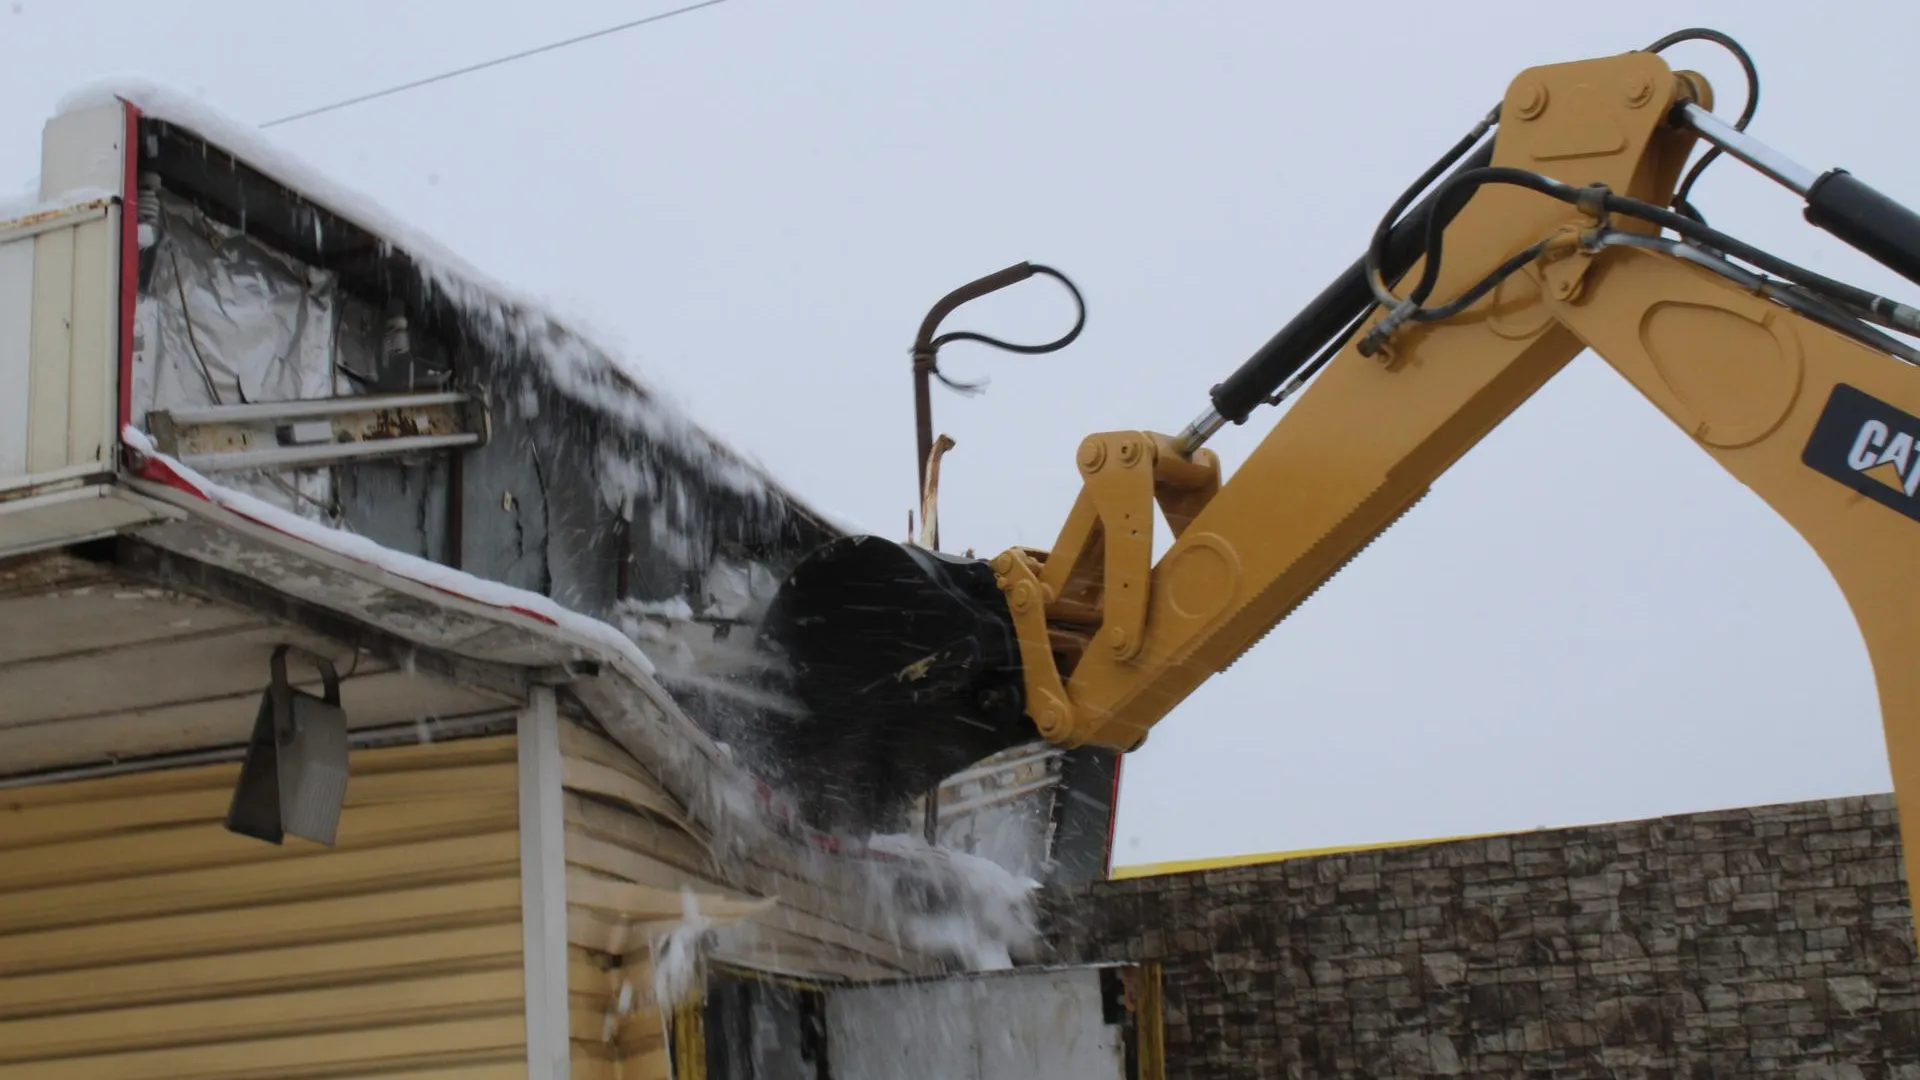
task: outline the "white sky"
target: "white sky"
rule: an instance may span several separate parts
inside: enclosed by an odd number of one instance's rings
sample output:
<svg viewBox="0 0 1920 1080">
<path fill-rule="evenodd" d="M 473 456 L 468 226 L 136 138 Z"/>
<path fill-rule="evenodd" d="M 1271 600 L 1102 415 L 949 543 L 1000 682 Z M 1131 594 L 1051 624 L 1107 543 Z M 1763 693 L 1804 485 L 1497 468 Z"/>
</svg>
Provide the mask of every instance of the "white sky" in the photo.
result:
<svg viewBox="0 0 1920 1080">
<path fill-rule="evenodd" d="M 1173 431 L 1206 405 L 1206 392 L 1355 256 L 1389 201 L 1531 65 L 1627 51 L 1681 26 L 1712 25 L 1740 37 L 1760 64 L 1764 96 L 1752 133 L 1815 169 L 1841 164 L 1910 204 L 1920 204 L 1920 153 L 1906 132 L 1920 6 L 1896 0 L 1831 12 L 1802 4 L 1614 2 L 1604 8 L 1524 2 L 1345 6 L 1092 0 L 986 0 L 939 6 L 883 0 L 736 0 L 652 26 L 275 129 L 279 141 L 505 279 L 602 327 L 696 418 L 840 519 L 897 538 L 914 493 L 908 345 L 925 308 L 954 285 L 1025 258 L 1061 267 L 1088 293 L 1090 326 L 1069 351 L 1036 359 L 953 346 L 948 370 L 993 381 L 977 400 L 937 391 L 936 420 L 959 444 L 944 466 L 943 537 L 947 548 L 1050 544 L 1077 487 L 1072 451 L 1085 432 L 1131 426 Z M 1845 602 L 1806 544 L 1593 357 L 1583 357 L 1436 485 L 1430 498 L 1248 655 L 1177 710 L 1126 764 L 1116 861 L 1141 862 L 1616 819 L 1889 789 L 1872 676 Z M 0 0 L 0 192 L 34 183 L 40 127 L 64 92 L 102 74 L 135 73 L 179 85 L 242 120 L 261 121 L 676 6 L 596 0 L 563 3 Z M 1695 190 L 1711 222 L 1814 268 L 1910 299 L 1918 292 L 1804 224 L 1791 195 L 1724 161 Z M 1068 304 L 1041 281 L 950 321 L 1038 341 L 1064 328 Z M 1744 94 L 1732 61 L 1702 43 L 1669 54 L 1713 78 L 1725 116 Z M 1231 471 L 1275 417 L 1268 409 L 1214 443 Z"/>
</svg>

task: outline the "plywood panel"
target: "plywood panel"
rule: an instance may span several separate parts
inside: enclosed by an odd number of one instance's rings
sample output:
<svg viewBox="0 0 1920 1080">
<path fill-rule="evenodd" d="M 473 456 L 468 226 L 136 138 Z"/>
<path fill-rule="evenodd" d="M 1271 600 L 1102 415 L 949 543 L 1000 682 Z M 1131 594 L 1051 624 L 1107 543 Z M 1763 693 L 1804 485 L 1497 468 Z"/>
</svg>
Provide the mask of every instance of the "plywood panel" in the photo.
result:
<svg viewBox="0 0 1920 1080">
<path fill-rule="evenodd" d="M 267 684 L 271 652 L 283 642 L 332 656 L 341 674 L 351 672 L 351 657 L 314 635 L 279 627 L 242 629 L 222 628 L 184 632 L 162 641 L 113 650 L 109 656 L 87 653 L 0 666 L 0 728 L 62 718 L 100 716 L 173 703 L 201 702 L 261 692 Z M 295 684 L 317 689 L 319 680 L 309 665 L 290 660 L 289 677 Z"/>
<path fill-rule="evenodd" d="M 57 549 L 26 555 L 0 559 L 0 597 L 8 598 L 35 595 L 62 589 L 112 585 L 118 581 L 111 567 L 82 559 Z"/>
<path fill-rule="evenodd" d="M 186 633 L 267 624 L 251 613 L 151 588 L 112 583 L 0 600 L 0 664 L 160 640 Z"/>
</svg>

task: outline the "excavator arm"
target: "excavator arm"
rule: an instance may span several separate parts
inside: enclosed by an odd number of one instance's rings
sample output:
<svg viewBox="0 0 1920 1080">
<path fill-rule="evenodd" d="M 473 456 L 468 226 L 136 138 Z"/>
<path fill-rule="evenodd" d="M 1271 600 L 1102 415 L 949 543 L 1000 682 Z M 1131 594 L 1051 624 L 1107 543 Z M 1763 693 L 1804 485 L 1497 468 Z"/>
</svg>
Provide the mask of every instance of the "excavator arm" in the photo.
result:
<svg viewBox="0 0 1920 1080">
<path fill-rule="evenodd" d="M 1455 298 L 1545 238 L 1561 243 L 1499 281 L 1483 298 L 1449 319 L 1403 325 L 1383 341 L 1358 332 L 1322 369 L 1229 480 L 1220 482 L 1217 458 L 1191 446 L 1210 423 L 1203 418 L 1178 438 L 1137 431 L 1095 434 L 1079 447 L 1083 491 L 1058 540 L 1046 551 L 1016 548 L 993 559 L 1019 634 L 1029 711 L 1043 737 L 1065 746 L 1138 747 L 1153 726 L 1211 675 L 1226 668 L 1425 495 L 1430 485 L 1580 352 L 1591 345 L 1691 434 L 1744 449 L 1757 423 L 1776 433 L 1801 395 L 1808 350 L 1858 350 L 1707 271 L 1669 255 L 1629 248 L 1583 250 L 1580 235 L 1597 224 L 1579 208 L 1525 187 L 1490 184 L 1479 189 L 1447 227 L 1430 297 Z M 1703 84 L 1675 73 L 1654 53 L 1633 54 L 1526 70 L 1509 87 L 1490 164 L 1667 205 L 1696 134 L 1665 122 L 1674 107 L 1705 92 Z M 1175 542 L 1155 563 L 1148 555 L 1155 497 L 1171 507 Z M 1618 219 L 1613 226 L 1645 237 L 1656 231 L 1645 223 Z M 1427 259 L 1419 259 L 1406 278 L 1424 277 Z M 1390 315 L 1376 307 L 1366 331 Z M 1864 360 L 1884 367 L 1898 364 L 1875 354 Z"/>
<path fill-rule="evenodd" d="M 1908 850 L 1920 842 L 1920 557 L 1920 354 L 1874 325 L 1920 331 L 1915 311 L 1801 270 L 1670 210 L 1684 165 L 1702 135 L 1810 197 L 1810 219 L 1911 277 L 1920 271 L 1920 222 L 1839 171 L 1815 179 L 1713 119 L 1710 87 L 1650 50 L 1530 69 L 1514 78 L 1497 110 L 1454 153 L 1466 162 L 1394 230 L 1392 218 L 1451 161 L 1444 161 L 1395 208 L 1358 271 L 1364 289 L 1353 312 L 1353 273 L 1294 322 L 1331 345 L 1315 359 L 1295 348 L 1265 350 L 1214 392 L 1214 407 L 1178 435 L 1114 430 L 1085 438 L 1076 456 L 1084 487 L 1051 548 L 1012 548 L 980 564 L 864 537 L 800 568 L 775 609 L 796 660 L 814 717 L 811 748 L 861 737 L 874 765 L 835 775 L 893 778 L 895 795 L 1036 733 L 1057 746 L 1131 750 L 1206 679 L 1225 669 L 1428 493 L 1431 484 L 1584 349 L 1592 350 L 1801 533 L 1835 577 L 1854 612 L 1872 659 Z M 1297 398 L 1230 479 L 1202 443 L 1217 428 L 1298 389 Z M 1157 561 L 1152 550 L 1156 508 L 1175 538 Z M 1489 152 L 1465 153 L 1497 121 Z M 899 737 L 871 741 L 880 721 Z M 949 740 L 940 723 L 972 731 Z"/>
</svg>

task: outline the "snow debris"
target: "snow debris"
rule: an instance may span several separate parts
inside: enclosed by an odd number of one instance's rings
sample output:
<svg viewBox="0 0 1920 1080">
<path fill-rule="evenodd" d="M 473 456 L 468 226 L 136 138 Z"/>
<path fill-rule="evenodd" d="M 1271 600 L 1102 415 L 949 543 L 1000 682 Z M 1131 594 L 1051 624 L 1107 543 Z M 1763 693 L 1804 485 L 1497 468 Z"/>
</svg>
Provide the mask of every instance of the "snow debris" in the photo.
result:
<svg viewBox="0 0 1920 1080">
<path fill-rule="evenodd" d="M 621 609 L 643 617 L 653 617 L 673 621 L 684 621 L 694 618 L 694 612 L 687 600 L 677 597 L 657 601 L 625 600 L 620 603 Z"/>
<path fill-rule="evenodd" d="M 780 582 L 767 567 L 762 564 L 715 560 L 709 570 L 705 581 L 706 601 L 710 615 L 716 618 L 757 621 L 778 594 Z"/>
<path fill-rule="evenodd" d="M 520 610 L 552 623 L 579 638 L 623 658 L 644 674 L 653 675 L 654 664 L 631 638 L 610 625 L 567 608 L 542 595 L 473 576 L 468 573 L 385 547 L 367 538 L 312 521 L 247 494 L 219 486 L 160 450 L 145 433 L 130 425 L 122 430 L 122 442 L 131 450 L 158 463 L 208 501 L 272 529 L 415 582 L 491 607 Z"/>
<path fill-rule="evenodd" d="M 905 833 L 869 837 L 865 850 L 880 857 L 866 864 L 873 898 L 878 902 L 882 918 L 894 929 L 901 944 L 934 954 L 969 971 L 1005 970 L 1014 966 L 1014 954 L 1035 945 L 1039 931 L 1034 904 L 1039 882 L 1015 874 L 987 859 L 927 844 L 923 838 Z"/>
<path fill-rule="evenodd" d="M 786 499 L 766 468 L 705 433 L 686 418 L 687 409 L 667 399 L 603 341 L 611 340 L 603 331 L 585 329 L 586 321 L 570 313 L 563 323 L 552 306 L 504 285 L 366 196 L 339 183 L 253 128 L 212 108 L 181 89 L 139 76 L 111 76 L 83 85 L 58 101 L 57 112 L 64 114 L 126 100 L 148 116 L 182 126 L 243 160 L 264 174 L 380 238 L 383 246 L 407 252 L 427 283 L 459 309 L 483 344 L 510 357 L 529 357 L 541 363 L 557 388 L 580 404 L 605 415 L 624 428 L 677 451 L 715 483 L 753 499 Z"/>
<path fill-rule="evenodd" d="M 693 611 L 684 599 L 674 598 L 666 601 L 642 601 L 626 599 L 615 602 L 609 616 L 611 623 L 636 644 L 657 650 L 649 654 L 657 658 L 664 652 L 666 669 L 676 672 L 687 672 L 696 669 L 697 659 L 686 642 L 669 634 L 662 621 L 684 621 L 692 619 Z"/>
<path fill-rule="evenodd" d="M 691 888 L 682 886 L 682 917 L 667 932 L 654 936 L 650 942 L 653 1002 L 665 1012 L 687 1001 L 701 986 L 701 942 L 714 925 L 700 909 L 697 896 Z"/>
</svg>

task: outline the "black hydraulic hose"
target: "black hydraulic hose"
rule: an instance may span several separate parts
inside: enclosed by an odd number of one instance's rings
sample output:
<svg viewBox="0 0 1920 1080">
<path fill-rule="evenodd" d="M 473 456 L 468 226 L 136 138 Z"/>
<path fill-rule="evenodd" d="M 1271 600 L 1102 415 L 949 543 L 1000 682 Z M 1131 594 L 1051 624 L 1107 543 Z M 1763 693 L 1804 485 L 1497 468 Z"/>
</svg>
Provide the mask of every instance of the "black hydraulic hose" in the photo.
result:
<svg viewBox="0 0 1920 1080">
<path fill-rule="evenodd" d="M 1507 167 L 1489 167 L 1456 171 L 1434 191 L 1434 199 L 1443 212 L 1463 205 L 1479 187 L 1492 183 L 1519 186 L 1600 215 L 1618 213 L 1669 229 L 1687 239 L 1786 279 L 1846 306 L 1885 315 L 1899 315 L 1901 306 L 1873 293 L 1814 272 L 1722 232 L 1684 214 L 1595 185 L 1576 187 L 1526 170 Z M 1362 342 L 1361 351 L 1368 355 L 1404 321 L 1429 322 L 1451 318 L 1497 282 L 1543 251 L 1544 241 L 1511 258 L 1460 298 L 1439 307 L 1424 307 L 1412 300 L 1387 299 L 1395 305 Z M 1432 224 L 1426 231 L 1425 254 L 1431 267 L 1441 260 L 1444 225 Z"/>
<path fill-rule="evenodd" d="M 1266 402 L 1288 378 L 1314 359 L 1324 346 L 1361 317 L 1375 299 L 1368 277 L 1368 257 L 1363 255 L 1320 292 L 1313 300 L 1224 381 L 1213 387 L 1210 395 L 1214 410 L 1229 423 L 1242 424 L 1254 408 Z M 1458 209 L 1435 216 L 1436 198 L 1429 194 L 1388 232 L 1379 262 L 1380 275 L 1392 281 L 1405 274 L 1423 252 L 1429 223 L 1444 229 Z M 1493 147 L 1490 141 L 1469 155 L 1451 175 L 1486 167 L 1492 161 Z M 1446 158 L 1431 174 L 1445 168 Z M 1409 190 L 1416 193 L 1425 185 L 1417 185 Z"/>
</svg>

